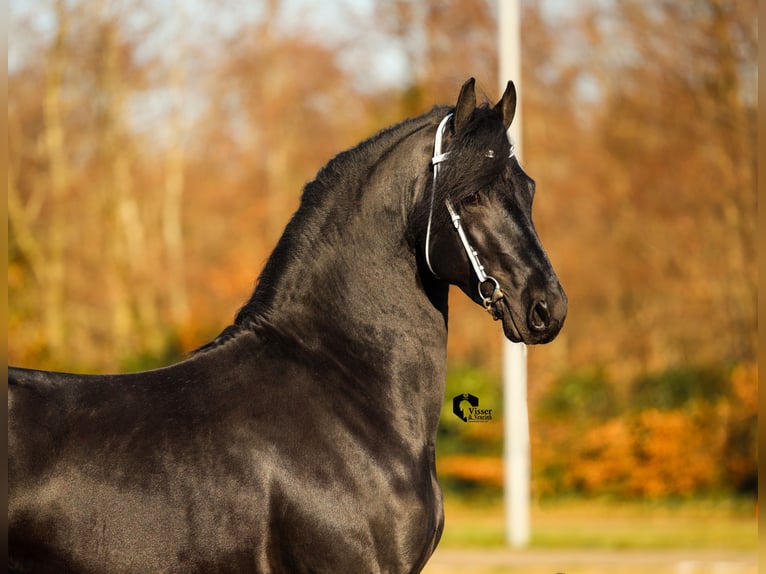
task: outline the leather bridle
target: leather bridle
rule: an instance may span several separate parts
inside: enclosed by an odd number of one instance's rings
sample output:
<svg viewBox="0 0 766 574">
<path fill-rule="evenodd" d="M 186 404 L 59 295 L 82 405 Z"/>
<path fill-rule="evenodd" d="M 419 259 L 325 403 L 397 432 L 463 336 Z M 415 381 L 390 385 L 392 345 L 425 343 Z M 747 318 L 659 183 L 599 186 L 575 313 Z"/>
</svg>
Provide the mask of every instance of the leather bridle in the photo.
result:
<svg viewBox="0 0 766 574">
<path fill-rule="evenodd" d="M 503 299 L 504 295 L 497 280 L 486 273 L 484 267 L 479 260 L 478 253 L 472 246 L 461 223 L 461 219 L 448 197 L 444 202 L 448 211 L 454 228 L 457 232 L 467 256 L 478 279 L 478 292 L 484 307 L 493 317 L 497 318 L 492 308 L 494 304 Z M 425 252 L 425 257 L 428 268 L 435 277 L 440 278 L 434 270 L 430 258 L 430 239 L 433 214 L 436 183 L 441 163 L 447 160 L 450 152 L 442 152 L 442 143 L 443 135 L 447 125 L 454 114 L 450 113 L 442 120 L 437 129 L 434 144 L 434 152 L 431 162 L 433 166 L 433 175 L 428 222 L 426 231 Z M 487 283 L 492 284 L 492 293 L 488 296 L 483 295 L 482 286 Z M 509 157 L 513 157 L 514 153 L 512 141 Z M 493 157 L 494 152 L 490 149 L 487 153 L 488 157 Z"/>
</svg>

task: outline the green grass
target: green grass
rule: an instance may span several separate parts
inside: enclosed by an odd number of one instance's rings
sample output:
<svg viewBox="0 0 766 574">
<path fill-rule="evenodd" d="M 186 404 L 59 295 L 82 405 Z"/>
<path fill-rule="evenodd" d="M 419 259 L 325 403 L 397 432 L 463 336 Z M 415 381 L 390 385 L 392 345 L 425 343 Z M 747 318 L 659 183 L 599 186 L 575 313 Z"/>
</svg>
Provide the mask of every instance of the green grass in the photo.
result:
<svg viewBox="0 0 766 574">
<path fill-rule="evenodd" d="M 753 500 L 725 499 L 718 500 L 702 499 L 657 502 L 649 501 L 617 501 L 564 499 L 534 503 L 531 512 L 531 548 L 630 549 L 703 549 L 756 550 L 758 542 L 758 529 Z M 449 496 L 445 499 L 445 529 L 440 546 L 456 548 L 499 548 L 504 546 L 504 515 L 502 500 L 470 501 Z"/>
</svg>

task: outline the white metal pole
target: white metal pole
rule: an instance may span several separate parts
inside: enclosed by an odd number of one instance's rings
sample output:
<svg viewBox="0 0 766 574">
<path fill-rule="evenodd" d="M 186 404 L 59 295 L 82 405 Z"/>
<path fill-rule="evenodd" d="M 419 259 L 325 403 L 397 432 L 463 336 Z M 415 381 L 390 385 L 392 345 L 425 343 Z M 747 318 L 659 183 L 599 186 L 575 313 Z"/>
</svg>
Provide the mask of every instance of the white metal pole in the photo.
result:
<svg viewBox="0 0 766 574">
<path fill-rule="evenodd" d="M 504 474 L 506 530 L 506 541 L 513 548 L 527 547 L 530 539 L 530 452 L 527 404 L 527 351 L 524 343 L 512 343 L 504 338 L 503 345 L 504 447 Z M 514 142 L 517 157 L 521 159 L 523 151 L 522 132 L 522 107 L 520 17 L 520 0 L 498 0 L 499 72 L 500 93 L 502 93 L 508 80 L 513 80 L 516 87 L 518 99 L 514 120 L 509 130 Z"/>
</svg>

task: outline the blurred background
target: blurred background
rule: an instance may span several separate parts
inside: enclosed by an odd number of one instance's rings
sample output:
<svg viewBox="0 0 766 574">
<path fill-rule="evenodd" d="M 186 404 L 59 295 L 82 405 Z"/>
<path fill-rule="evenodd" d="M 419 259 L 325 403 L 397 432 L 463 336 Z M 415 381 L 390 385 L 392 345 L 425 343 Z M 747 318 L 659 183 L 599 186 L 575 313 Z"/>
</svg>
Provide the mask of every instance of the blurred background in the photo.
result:
<svg viewBox="0 0 766 574">
<path fill-rule="evenodd" d="M 331 157 L 385 126 L 455 100 L 462 82 L 474 75 L 488 100 L 497 100 L 497 3 L 493 0 L 340 0 L 332 3 L 307 0 L 197 0 L 154 2 L 147 0 L 11 0 L 8 55 L 9 221 L 9 362 L 14 365 L 83 372 L 140 370 L 176 361 L 220 332 L 252 291 L 257 276 L 299 200 L 302 188 Z M 537 182 L 535 225 L 571 301 L 566 326 L 553 344 L 529 349 L 529 398 L 532 447 L 533 547 L 755 549 L 757 480 L 756 159 L 757 5 L 755 0 L 587 0 L 525 0 L 522 4 L 522 107 L 525 169 Z M 439 471 L 449 499 L 444 546 L 502 546 L 501 329 L 458 292 L 451 301 L 447 398 L 469 391 L 495 412 L 493 423 L 466 425 L 451 413 L 451 399 L 445 402 L 439 441 Z"/>
</svg>

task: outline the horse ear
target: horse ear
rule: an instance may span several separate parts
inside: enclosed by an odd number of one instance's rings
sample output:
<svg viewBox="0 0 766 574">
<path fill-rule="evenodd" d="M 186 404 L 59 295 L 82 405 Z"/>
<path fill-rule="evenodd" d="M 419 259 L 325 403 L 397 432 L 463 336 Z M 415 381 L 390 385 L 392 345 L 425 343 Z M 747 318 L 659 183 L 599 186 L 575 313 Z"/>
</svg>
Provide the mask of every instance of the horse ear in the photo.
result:
<svg viewBox="0 0 766 574">
<path fill-rule="evenodd" d="M 459 130 L 469 117 L 476 107 L 475 82 L 475 78 L 471 78 L 463 84 L 460 92 L 455 109 L 453 122 L 455 133 Z"/>
<path fill-rule="evenodd" d="M 507 131 L 510 126 L 515 114 L 517 99 L 516 89 L 512 81 L 508 81 L 505 91 L 494 109 L 500 114 L 503 125 Z"/>
</svg>

